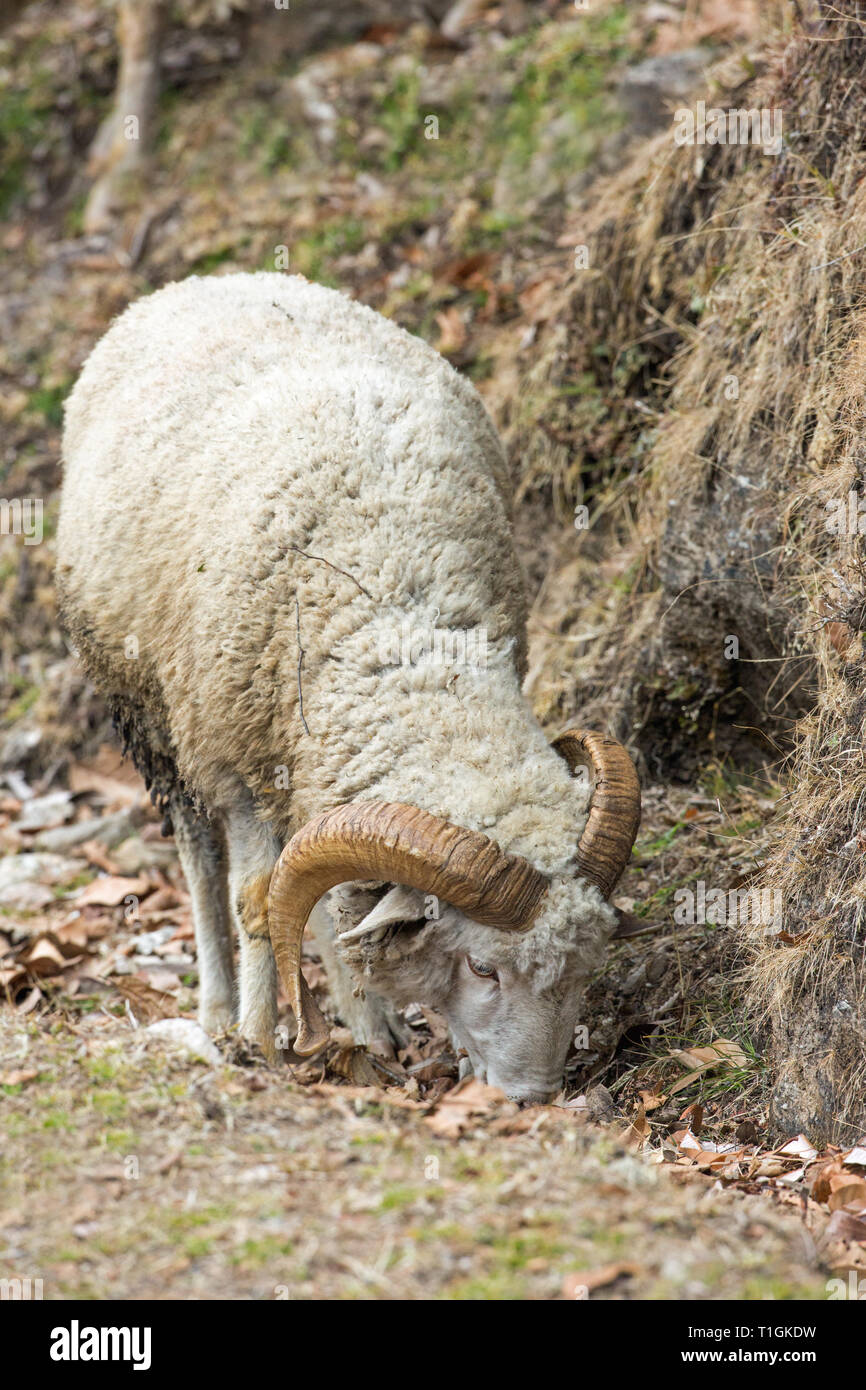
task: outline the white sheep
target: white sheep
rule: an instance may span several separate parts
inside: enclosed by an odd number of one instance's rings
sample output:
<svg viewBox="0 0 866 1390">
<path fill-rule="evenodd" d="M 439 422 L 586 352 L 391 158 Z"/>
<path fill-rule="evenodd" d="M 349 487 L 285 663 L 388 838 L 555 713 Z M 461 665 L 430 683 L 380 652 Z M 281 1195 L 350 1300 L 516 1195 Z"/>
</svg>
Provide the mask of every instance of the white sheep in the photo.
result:
<svg viewBox="0 0 866 1390">
<path fill-rule="evenodd" d="M 525 664 L 525 601 L 508 518 L 509 474 L 495 431 L 474 388 L 425 343 L 342 295 L 296 277 L 263 273 L 185 279 L 135 303 L 93 350 L 68 401 L 64 442 L 65 474 L 58 542 L 58 582 L 65 621 L 88 671 L 109 699 L 126 744 L 171 819 L 192 898 L 200 967 L 201 1023 L 214 1032 L 233 1016 L 232 915 L 240 928 L 240 1030 L 274 1055 L 277 966 L 299 1022 L 298 1053 L 320 1048 L 328 1031 L 300 975 L 300 937 L 313 907 L 312 921 L 337 1012 L 359 1043 L 386 1048 L 403 1037 L 398 1009 L 416 1000 L 443 1011 L 474 1072 L 522 1100 L 557 1090 L 587 977 L 600 964 L 616 918 L 606 899 L 631 849 L 639 817 L 639 793 L 630 760 L 614 740 L 571 734 L 553 751 L 520 690 Z M 588 761 L 598 788 L 570 770 Z"/>
</svg>

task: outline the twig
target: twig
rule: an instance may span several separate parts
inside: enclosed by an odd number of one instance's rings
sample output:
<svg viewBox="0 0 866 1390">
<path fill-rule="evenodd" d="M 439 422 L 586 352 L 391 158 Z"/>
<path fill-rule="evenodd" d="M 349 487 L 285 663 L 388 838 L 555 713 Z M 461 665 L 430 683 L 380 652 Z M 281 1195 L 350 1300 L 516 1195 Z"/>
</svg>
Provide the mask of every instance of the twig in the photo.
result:
<svg viewBox="0 0 866 1390">
<path fill-rule="evenodd" d="M 323 563 L 336 572 L 350 579 L 364 595 L 372 599 L 372 594 L 354 578 L 354 576 L 344 570 L 339 568 L 323 557 L 315 556 L 303 551 L 298 547 L 290 544 L 288 548 L 306 558 Z"/>
<path fill-rule="evenodd" d="M 812 271 L 824 269 L 835 265 L 848 258 L 866 250 L 866 244 L 826 262 L 808 267 Z"/>
<path fill-rule="evenodd" d="M 296 616 L 298 649 L 299 651 L 297 669 L 297 675 L 300 719 L 306 734 L 311 735 L 303 710 L 302 675 L 302 665 L 305 653 L 301 643 L 299 602 L 296 595 Z"/>
</svg>

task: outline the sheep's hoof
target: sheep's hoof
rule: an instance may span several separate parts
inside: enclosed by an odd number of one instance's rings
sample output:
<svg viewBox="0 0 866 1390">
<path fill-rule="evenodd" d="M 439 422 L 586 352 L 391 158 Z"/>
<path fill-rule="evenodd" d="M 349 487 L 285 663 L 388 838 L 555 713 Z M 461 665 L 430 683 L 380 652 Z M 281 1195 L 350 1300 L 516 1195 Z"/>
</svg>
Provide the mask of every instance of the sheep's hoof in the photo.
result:
<svg viewBox="0 0 866 1390">
<path fill-rule="evenodd" d="M 227 1002 L 202 1004 L 199 1009 L 198 1020 L 204 1031 L 211 1035 L 221 1034 L 228 1030 L 233 1021 L 233 1010 L 231 1002 Z"/>
<path fill-rule="evenodd" d="M 269 1049 L 261 1041 L 243 1035 L 235 1024 L 225 1037 L 225 1056 L 227 1061 L 233 1065 L 241 1067 L 260 1067 L 265 1064 L 273 1065 L 276 1060 L 277 1052 L 272 1041 Z"/>
</svg>

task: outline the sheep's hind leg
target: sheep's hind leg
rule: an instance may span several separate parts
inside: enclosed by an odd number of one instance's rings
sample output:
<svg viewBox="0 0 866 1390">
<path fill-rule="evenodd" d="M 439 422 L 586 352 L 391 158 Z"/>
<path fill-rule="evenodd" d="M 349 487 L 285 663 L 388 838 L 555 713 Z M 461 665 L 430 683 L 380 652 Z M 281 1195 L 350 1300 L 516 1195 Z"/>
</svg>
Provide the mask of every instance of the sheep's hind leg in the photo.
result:
<svg viewBox="0 0 866 1390">
<path fill-rule="evenodd" d="M 229 881 L 230 899 L 237 923 L 240 946 L 240 1031 L 243 1037 L 259 1046 L 271 1062 L 276 1059 L 277 973 L 268 930 L 268 893 L 270 877 L 280 852 L 279 844 L 268 827 L 257 820 L 251 797 L 246 805 L 234 807 L 225 814 L 229 853 Z"/>
<path fill-rule="evenodd" d="M 227 864 L 224 843 L 220 828 L 195 810 L 187 799 L 177 795 L 171 798 L 170 814 L 181 864 L 191 896 L 199 973 L 199 1020 L 205 1031 L 218 1033 L 230 1025 L 233 1015 L 234 979 L 232 938 L 228 897 Z"/>
</svg>

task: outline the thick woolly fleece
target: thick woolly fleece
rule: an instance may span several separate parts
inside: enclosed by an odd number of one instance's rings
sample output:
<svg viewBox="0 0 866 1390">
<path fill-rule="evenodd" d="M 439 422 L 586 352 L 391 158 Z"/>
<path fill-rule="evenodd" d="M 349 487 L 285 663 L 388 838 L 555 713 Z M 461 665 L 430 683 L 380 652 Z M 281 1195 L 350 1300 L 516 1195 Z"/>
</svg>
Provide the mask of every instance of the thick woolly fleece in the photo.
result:
<svg viewBox="0 0 866 1390">
<path fill-rule="evenodd" d="M 593 969 L 614 922 L 596 889 L 573 877 L 575 849 L 587 815 L 588 788 L 549 747 L 519 688 L 525 665 L 525 600 L 508 518 L 510 486 L 502 448 L 475 389 L 426 344 L 342 295 L 296 277 L 262 273 L 184 280 L 138 302 L 122 315 L 92 352 L 68 401 L 64 445 L 65 473 L 58 539 L 58 582 L 65 619 L 91 675 L 133 730 L 139 758 L 168 753 L 186 790 L 212 813 L 230 805 L 245 784 L 282 840 L 321 809 L 355 799 L 402 800 L 491 836 L 508 849 L 557 879 L 534 929 L 521 938 L 478 928 L 517 962 L 579 956 Z M 430 631 L 447 632 L 445 651 L 430 651 Z"/>
</svg>

